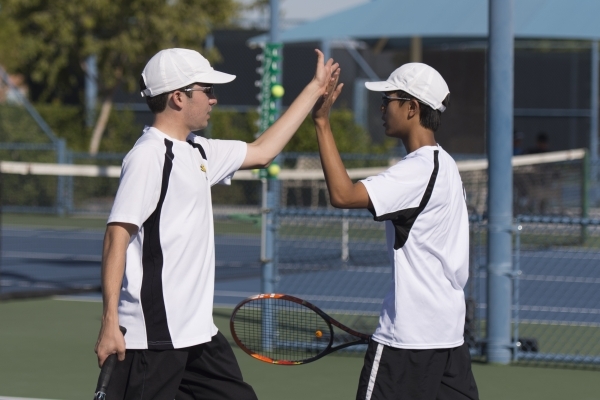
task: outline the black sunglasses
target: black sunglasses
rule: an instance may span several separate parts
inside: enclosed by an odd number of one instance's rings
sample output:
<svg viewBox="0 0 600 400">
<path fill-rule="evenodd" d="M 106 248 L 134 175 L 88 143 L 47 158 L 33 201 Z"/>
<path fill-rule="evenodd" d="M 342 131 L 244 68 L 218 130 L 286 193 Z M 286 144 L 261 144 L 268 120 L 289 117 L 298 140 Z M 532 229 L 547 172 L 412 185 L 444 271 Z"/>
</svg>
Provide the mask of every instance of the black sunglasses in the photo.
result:
<svg viewBox="0 0 600 400">
<path fill-rule="evenodd" d="M 208 95 L 214 95 L 215 91 L 214 86 L 210 85 L 212 86 L 203 87 L 199 87 L 183 89 L 182 91 L 186 92 L 201 91 L 207 94 Z"/>
<path fill-rule="evenodd" d="M 387 107 L 390 102 L 394 100 L 410 101 L 412 98 L 403 97 L 399 97 L 389 96 L 385 94 L 382 94 L 382 107 Z"/>
</svg>

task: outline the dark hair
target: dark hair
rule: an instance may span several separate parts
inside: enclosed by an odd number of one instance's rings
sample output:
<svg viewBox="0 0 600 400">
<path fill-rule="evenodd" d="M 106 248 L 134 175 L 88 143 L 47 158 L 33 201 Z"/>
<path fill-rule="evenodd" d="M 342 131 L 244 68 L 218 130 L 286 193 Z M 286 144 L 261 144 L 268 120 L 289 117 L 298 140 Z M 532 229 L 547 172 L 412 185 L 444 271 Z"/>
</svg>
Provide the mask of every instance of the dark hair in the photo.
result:
<svg viewBox="0 0 600 400">
<path fill-rule="evenodd" d="M 153 114 L 157 114 L 163 112 L 166 108 L 167 103 L 168 95 L 175 91 L 171 91 L 155 96 L 151 97 L 145 96 L 146 102 L 150 110 Z M 140 76 L 139 83 L 140 91 L 144 91 L 147 87 L 144 80 L 143 76 Z M 180 90 L 190 88 L 195 84 L 193 83 L 180 89 L 175 90 Z M 184 92 L 188 98 L 192 98 L 192 92 Z"/>
<path fill-rule="evenodd" d="M 438 110 L 435 110 L 431 107 L 423 103 L 418 99 L 414 96 L 407 93 L 403 91 L 397 91 L 396 96 L 401 97 L 405 97 L 419 101 L 420 109 L 420 125 L 429 130 L 436 132 L 440 125 L 441 121 L 441 116 L 442 112 Z M 446 108 L 449 105 L 450 95 L 449 93 L 442 103 Z"/>
</svg>

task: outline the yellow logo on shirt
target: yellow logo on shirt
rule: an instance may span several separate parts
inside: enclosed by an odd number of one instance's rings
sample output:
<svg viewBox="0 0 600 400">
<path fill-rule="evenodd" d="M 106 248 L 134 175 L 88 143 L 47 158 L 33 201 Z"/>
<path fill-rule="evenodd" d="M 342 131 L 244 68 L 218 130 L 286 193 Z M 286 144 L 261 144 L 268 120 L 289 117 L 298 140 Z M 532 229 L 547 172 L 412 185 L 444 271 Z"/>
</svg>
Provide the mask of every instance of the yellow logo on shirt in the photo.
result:
<svg viewBox="0 0 600 400">
<path fill-rule="evenodd" d="M 201 171 L 206 173 L 207 171 L 207 170 L 204 164 L 201 164 L 200 167 Z"/>
</svg>

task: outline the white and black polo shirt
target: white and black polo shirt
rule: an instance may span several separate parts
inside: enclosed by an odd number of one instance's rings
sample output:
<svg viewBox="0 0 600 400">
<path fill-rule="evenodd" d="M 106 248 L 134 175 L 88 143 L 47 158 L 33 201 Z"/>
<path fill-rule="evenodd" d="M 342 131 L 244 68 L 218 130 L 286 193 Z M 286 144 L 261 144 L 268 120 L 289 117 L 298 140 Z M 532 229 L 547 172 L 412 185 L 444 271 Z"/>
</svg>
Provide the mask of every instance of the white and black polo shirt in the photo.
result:
<svg viewBox="0 0 600 400">
<path fill-rule="evenodd" d="M 469 248 L 469 232 L 467 211 L 463 187 L 457 166 L 451 156 L 439 146 L 425 146 L 409 154 L 402 160 L 381 174 L 363 180 L 374 208 L 373 212 L 376 221 L 385 221 L 388 250 L 394 269 L 393 282 L 384 300 L 378 327 L 373 336 L 374 341 L 396 348 L 415 349 L 453 348 L 463 344 L 465 313 L 464 287 L 468 278 Z"/>
<path fill-rule="evenodd" d="M 126 344 L 127 349 L 170 349 L 187 347 L 210 341 L 217 331 L 212 319 L 215 265 L 213 218 L 211 196 L 211 186 L 233 174 L 241 165 L 246 155 L 246 143 L 238 141 L 210 140 L 190 134 L 187 141 L 177 141 L 155 128 L 145 128 L 144 133 L 124 159 L 119 188 L 108 222 L 133 223 L 140 228 L 127 247 L 125 271 L 118 309 L 120 325 L 127 327 Z"/>
</svg>

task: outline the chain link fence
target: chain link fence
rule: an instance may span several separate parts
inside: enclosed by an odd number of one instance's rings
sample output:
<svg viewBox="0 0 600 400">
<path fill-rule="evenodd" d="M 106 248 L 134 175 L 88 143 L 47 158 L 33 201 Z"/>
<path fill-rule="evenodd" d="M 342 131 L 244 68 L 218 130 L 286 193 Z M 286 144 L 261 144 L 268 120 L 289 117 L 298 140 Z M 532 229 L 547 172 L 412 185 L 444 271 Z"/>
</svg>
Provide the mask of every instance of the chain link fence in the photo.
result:
<svg viewBox="0 0 600 400">
<path fill-rule="evenodd" d="M 390 288 L 393 278 L 393 269 L 386 246 L 385 224 L 374 221 L 370 212 L 351 210 L 312 210 L 304 208 L 288 208 L 279 210 L 277 214 L 278 227 L 276 254 L 279 279 L 277 291 L 308 300 L 353 329 L 371 334 L 377 326 L 383 298 Z M 475 356 L 481 356 L 485 314 L 480 306 L 485 301 L 484 282 L 477 270 L 485 256 L 483 242 L 486 225 L 480 217 L 471 216 L 470 278 L 465 288 L 467 307 L 465 338 Z M 351 348 L 347 352 L 356 351 Z"/>
<path fill-rule="evenodd" d="M 600 365 L 600 359 L 600 232 L 600 220 L 565 217 L 533 217 L 521 216 L 516 219 L 513 268 L 512 331 L 513 360 L 522 364 Z M 355 211 L 294 209 L 279 210 L 277 252 L 279 280 L 277 291 L 294 295 L 314 303 L 347 325 L 357 330 L 370 333 L 376 328 L 382 300 L 392 280 L 392 268 L 386 251 L 384 225 L 374 221 L 369 213 Z M 485 360 L 487 296 L 486 251 L 487 221 L 480 216 L 472 215 L 470 219 L 470 277 L 465 288 L 466 309 L 465 338 L 475 359 Z"/>
<path fill-rule="evenodd" d="M 530 181 L 528 192 L 515 190 L 515 204 L 523 197 L 539 199 L 533 192 L 548 187 L 546 211 L 562 216 L 518 217 L 515 238 L 513 321 L 514 360 L 523 363 L 560 363 L 599 365 L 600 313 L 600 275 L 597 268 L 600 257 L 600 220 L 579 217 L 587 212 L 594 217 L 596 207 L 585 205 L 585 163 L 579 158 L 552 163 L 526 165 L 515 167 L 515 183 Z M 281 181 L 280 206 L 277 215 L 276 257 L 278 274 L 277 291 L 298 296 L 314 303 L 354 329 L 368 333 L 376 328 L 382 300 L 390 285 L 392 271 L 385 245 L 384 224 L 374 222 L 369 212 L 336 210 L 331 207 L 316 154 L 285 154 L 281 165 L 292 174 Z M 15 224 L 16 219 L 29 217 L 7 213 L 9 206 L 23 207 L 23 200 L 14 194 L 44 188 L 43 179 L 58 181 L 58 177 L 29 174 L 2 174 L 1 188 L 3 201 L 2 258 L 0 268 L 0 294 L 51 291 L 57 293 L 98 288 L 103 220 L 110 209 L 118 184 L 116 177 L 63 177 L 72 188 L 73 214 L 100 216 L 97 228 L 82 225 L 78 228 L 55 226 L 39 227 L 39 217 L 33 217 L 31 226 Z M 217 304 L 235 304 L 239 299 L 260 291 L 261 203 L 262 181 L 250 171 L 240 171 L 230 186 L 216 185 L 213 190 L 216 254 Z M 486 305 L 486 255 L 487 223 L 476 202 L 485 194 L 487 179 L 482 169 L 468 168 L 461 170 L 471 213 L 470 278 L 465 289 L 467 308 L 465 338 L 474 356 L 482 358 L 485 353 Z M 362 158 L 352 155 L 344 159 L 353 166 L 348 171 L 384 167 L 391 161 L 383 157 Z M 74 154 L 72 161 L 78 165 L 114 166 L 121 161 L 115 156 L 91 159 Z M 47 209 L 56 210 L 55 186 L 47 190 Z"/>
<path fill-rule="evenodd" d="M 523 338 L 515 354 L 515 360 L 531 363 L 563 363 L 600 365 L 600 220 L 583 218 L 555 217 L 535 217 L 521 216 L 516 219 L 519 226 L 517 231 L 518 273 L 515 277 L 518 299 L 513 305 L 518 329 L 518 337 Z"/>
</svg>

